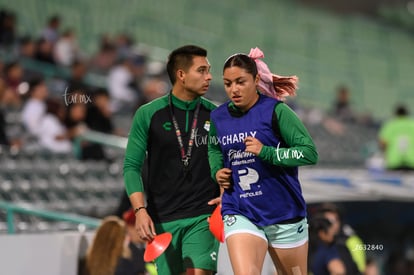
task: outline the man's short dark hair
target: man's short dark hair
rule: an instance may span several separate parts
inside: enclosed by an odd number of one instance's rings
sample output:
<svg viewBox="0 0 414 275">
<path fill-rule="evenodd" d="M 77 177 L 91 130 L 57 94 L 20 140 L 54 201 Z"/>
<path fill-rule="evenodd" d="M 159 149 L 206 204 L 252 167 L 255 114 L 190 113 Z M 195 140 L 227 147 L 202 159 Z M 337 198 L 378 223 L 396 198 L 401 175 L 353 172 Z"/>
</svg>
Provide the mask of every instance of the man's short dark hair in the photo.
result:
<svg viewBox="0 0 414 275">
<path fill-rule="evenodd" d="M 403 116 L 408 116 L 409 114 L 409 112 L 406 106 L 402 104 L 400 104 L 396 106 L 395 111 L 395 115 L 400 117 Z"/>
<path fill-rule="evenodd" d="M 172 85 L 174 85 L 176 81 L 176 70 L 181 69 L 186 70 L 192 66 L 193 62 L 193 57 L 198 56 L 207 57 L 207 50 L 198 46 L 192 45 L 187 45 L 176 49 L 171 52 L 168 57 L 167 66 L 167 72 Z"/>
</svg>

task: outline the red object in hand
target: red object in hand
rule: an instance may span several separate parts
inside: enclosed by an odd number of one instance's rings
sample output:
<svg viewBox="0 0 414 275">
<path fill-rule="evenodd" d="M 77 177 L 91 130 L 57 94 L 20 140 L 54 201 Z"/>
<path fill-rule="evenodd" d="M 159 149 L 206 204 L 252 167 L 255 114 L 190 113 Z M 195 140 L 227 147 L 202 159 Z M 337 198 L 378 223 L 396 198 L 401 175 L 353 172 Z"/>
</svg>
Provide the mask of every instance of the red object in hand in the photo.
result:
<svg viewBox="0 0 414 275">
<path fill-rule="evenodd" d="M 219 204 L 214 211 L 209 219 L 209 228 L 212 233 L 216 238 L 218 240 L 222 243 L 224 242 L 224 223 L 222 219 L 221 211 L 221 207 Z"/>
<path fill-rule="evenodd" d="M 147 262 L 151 262 L 161 255 L 167 248 L 169 245 L 172 239 L 172 234 L 168 232 L 166 232 L 155 236 L 153 240 L 148 242 L 144 253 L 144 261 Z"/>
</svg>

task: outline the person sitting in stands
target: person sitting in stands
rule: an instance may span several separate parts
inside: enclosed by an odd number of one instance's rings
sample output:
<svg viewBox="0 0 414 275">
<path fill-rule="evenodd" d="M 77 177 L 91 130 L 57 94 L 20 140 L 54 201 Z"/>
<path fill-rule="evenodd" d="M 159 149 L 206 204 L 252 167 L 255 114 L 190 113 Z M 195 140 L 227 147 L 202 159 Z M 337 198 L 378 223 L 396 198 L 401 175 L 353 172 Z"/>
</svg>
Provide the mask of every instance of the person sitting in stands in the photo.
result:
<svg viewBox="0 0 414 275">
<path fill-rule="evenodd" d="M 121 218 L 114 216 L 106 216 L 96 231 L 93 241 L 87 252 L 84 262 L 81 260 L 81 275 L 137 275 L 141 274 L 138 266 L 136 265 L 129 247 L 129 239 L 126 230 L 126 224 Z"/>
<path fill-rule="evenodd" d="M 414 170 L 414 119 L 409 116 L 408 109 L 403 105 L 399 105 L 395 108 L 394 117 L 383 124 L 379 132 L 379 145 L 385 155 L 386 168 L 392 170 Z"/>
</svg>

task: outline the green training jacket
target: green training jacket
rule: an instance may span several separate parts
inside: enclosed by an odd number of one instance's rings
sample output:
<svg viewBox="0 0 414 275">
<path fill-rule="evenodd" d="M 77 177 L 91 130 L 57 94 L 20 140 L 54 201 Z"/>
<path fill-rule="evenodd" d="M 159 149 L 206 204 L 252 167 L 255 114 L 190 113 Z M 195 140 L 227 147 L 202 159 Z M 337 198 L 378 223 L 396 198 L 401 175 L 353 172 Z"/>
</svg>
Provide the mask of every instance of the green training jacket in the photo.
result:
<svg viewBox="0 0 414 275">
<path fill-rule="evenodd" d="M 172 96 L 173 113 L 177 120 L 182 137 L 185 152 L 187 152 L 194 114 L 198 101 L 201 100 L 194 141 L 191 157 L 188 169 L 185 169 L 180 152 L 180 148 L 172 121 L 171 110 L 169 104 L 169 94 L 140 107 L 135 114 L 129 134 L 124 163 L 124 182 L 128 195 L 137 192 L 144 192 L 147 199 L 147 209 L 154 222 L 165 222 L 211 213 L 215 207 L 207 204 L 209 200 L 219 196 L 219 186 L 211 179 L 207 153 L 208 143 L 208 134 L 210 127 L 210 112 L 217 106 L 203 97 L 190 102 L 186 102 Z M 143 183 L 142 170 L 147 156 L 147 180 Z"/>
</svg>

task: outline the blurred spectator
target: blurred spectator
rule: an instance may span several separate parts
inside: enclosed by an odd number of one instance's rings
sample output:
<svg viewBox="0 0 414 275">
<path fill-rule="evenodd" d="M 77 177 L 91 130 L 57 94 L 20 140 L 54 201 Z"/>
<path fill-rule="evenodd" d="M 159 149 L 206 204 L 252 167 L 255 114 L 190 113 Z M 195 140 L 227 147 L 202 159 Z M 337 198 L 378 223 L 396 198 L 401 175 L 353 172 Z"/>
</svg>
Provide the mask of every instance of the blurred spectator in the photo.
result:
<svg viewBox="0 0 414 275">
<path fill-rule="evenodd" d="M 334 242 L 340 257 L 346 268 L 347 274 L 362 274 L 365 272 L 366 264 L 366 258 L 365 251 L 360 247 L 363 247 L 363 243 L 360 238 L 349 225 L 343 223 L 342 214 L 338 206 L 332 203 L 322 203 L 317 207 L 315 215 L 319 215 L 329 220 L 335 237 Z"/>
<path fill-rule="evenodd" d="M 8 63 L 7 63 L 4 68 L 4 78 L 6 82 L 6 85 L 9 87 L 18 95 L 18 86 L 22 83 L 23 79 L 23 69 L 21 65 L 16 61 L 12 61 Z"/>
<path fill-rule="evenodd" d="M 38 61 L 47 63 L 55 65 L 54 64 L 56 63 L 53 56 L 53 46 L 52 42 L 49 41 L 44 38 L 39 38 L 36 42 L 36 52 L 34 58 Z"/>
<path fill-rule="evenodd" d="M 48 96 L 48 89 L 44 80 L 42 79 L 35 79 L 29 82 L 28 97 L 23 106 L 21 115 L 22 123 L 25 128 L 32 137 L 38 138 L 40 133 L 40 124 L 42 119 L 46 112 L 46 104 L 45 102 Z"/>
<path fill-rule="evenodd" d="M 88 250 L 84 264 L 81 268 L 81 275 L 134 275 L 141 274 L 137 267 L 136 260 L 133 259 L 131 250 L 129 247 L 129 239 L 126 230 L 126 226 L 124 221 L 118 217 L 114 216 L 109 216 L 104 218 L 101 225 L 97 229 L 91 245 Z"/>
<path fill-rule="evenodd" d="M 72 153 L 72 144 L 69 138 L 67 129 L 63 123 L 65 116 L 65 112 L 66 110 L 62 102 L 56 99 L 52 98 L 46 100 L 46 113 L 41 120 L 39 127 L 39 143 L 42 148 L 54 153 Z"/>
<path fill-rule="evenodd" d="M 87 110 L 86 123 L 88 127 L 92 130 L 110 134 L 115 134 L 115 129 L 112 122 L 112 113 L 110 109 L 109 95 L 106 89 L 101 88 L 92 93 L 91 104 L 89 104 Z"/>
<path fill-rule="evenodd" d="M 316 215 L 311 218 L 309 224 L 309 271 L 316 275 L 328 275 L 333 274 L 337 275 L 354 274 L 347 271 L 338 251 L 337 247 L 335 244 L 335 229 L 333 224 L 328 219 L 321 215 Z"/>
<path fill-rule="evenodd" d="M 407 263 L 403 252 L 401 251 L 392 251 L 388 257 L 386 263 L 385 274 L 396 275 L 412 275 L 412 273 L 408 273 L 407 267 Z"/>
<path fill-rule="evenodd" d="M 89 94 L 91 91 L 91 87 L 86 83 L 85 79 L 87 72 L 87 65 L 82 61 L 76 60 L 71 66 L 71 73 L 70 77 L 67 82 L 67 89 L 66 94 L 69 95 L 74 93 Z M 82 102 L 85 103 L 90 103 L 88 102 Z"/>
<path fill-rule="evenodd" d="M 0 9 L 0 47 L 7 49 L 11 49 L 14 45 L 16 38 L 16 17 L 14 13 L 10 11 L 2 9 L 1 11 Z"/>
<path fill-rule="evenodd" d="M 341 122 L 350 123 L 356 123 L 361 124 L 367 126 L 377 127 L 377 124 L 370 113 L 359 113 L 354 110 L 351 105 L 351 93 L 349 89 L 346 85 L 342 85 L 337 88 L 336 96 L 331 113 L 332 113 L 333 117 Z"/>
<path fill-rule="evenodd" d="M 115 43 L 117 51 L 117 54 L 118 58 L 122 59 L 131 57 L 131 56 L 133 53 L 132 47 L 134 42 L 132 38 L 129 35 L 125 33 L 120 33 L 116 38 Z"/>
<path fill-rule="evenodd" d="M 79 126 L 86 127 L 85 123 L 86 113 L 86 104 L 74 102 L 66 106 L 67 109 L 65 119 L 65 124 L 68 128 L 73 130 L 74 128 Z M 79 97 L 83 94 L 77 93 L 76 93 L 72 96 Z M 72 137 L 77 135 L 71 135 Z M 77 132 L 79 131 L 74 131 Z"/>
<path fill-rule="evenodd" d="M 88 157 L 83 151 L 83 147 L 88 145 L 89 143 L 85 141 L 79 141 L 77 138 L 87 130 L 87 127 L 85 122 L 87 109 L 87 104 L 74 101 L 66 106 L 66 116 L 64 122 L 64 124 L 68 131 L 68 135 L 72 142 L 74 142 L 74 149 L 76 156 L 82 159 L 88 159 Z M 82 93 L 77 92 L 70 95 L 75 98 L 82 97 Z"/>
<path fill-rule="evenodd" d="M 168 91 L 168 84 L 164 81 L 158 78 L 153 77 L 155 78 L 149 78 L 143 81 L 142 86 L 142 93 L 140 99 L 139 99 L 137 108 L 142 105 L 147 103 L 161 96 L 166 94 Z"/>
<path fill-rule="evenodd" d="M 378 263 L 372 258 L 368 258 L 367 260 L 366 267 L 364 275 L 380 275 L 380 271 L 378 265 Z"/>
<path fill-rule="evenodd" d="M 101 145 L 96 143 L 81 139 L 77 139 L 89 129 L 86 119 L 87 119 L 88 105 L 84 102 L 73 102 L 67 106 L 67 115 L 65 120 L 65 124 L 68 129 L 70 138 L 75 142 L 74 146 L 75 153 L 78 158 L 82 160 L 107 160 L 105 153 Z M 82 92 L 76 92 L 72 94 L 71 93 L 71 97 L 77 98 L 81 98 L 85 96 Z M 104 128 L 107 126 L 100 126 L 93 122 L 94 127 L 100 127 Z"/>
<path fill-rule="evenodd" d="M 3 111 L 4 110 L 0 109 L 0 145 L 4 145 L 9 146 L 10 144 L 6 131 L 6 123 Z"/>
<path fill-rule="evenodd" d="M 93 93 L 91 100 L 91 104 L 88 104 L 87 112 L 85 120 L 86 125 L 89 129 L 107 134 L 124 135 L 120 130 L 115 129 L 112 120 L 112 113 L 110 109 L 109 95 L 106 89 L 99 89 Z M 89 159 L 103 160 L 107 159 L 104 149 L 102 145 L 97 143 L 90 143 L 87 145 L 83 146 L 83 152 L 86 157 L 87 155 Z"/>
<path fill-rule="evenodd" d="M 117 53 L 115 45 L 110 41 L 109 42 L 108 38 L 105 36 L 101 38 L 99 49 L 99 51 L 91 58 L 90 65 L 90 70 L 96 73 L 104 75 L 107 75 L 109 71 L 115 63 L 115 62 L 117 58 Z"/>
<path fill-rule="evenodd" d="M 332 112 L 335 117 L 336 118 L 344 122 L 355 122 L 356 118 L 356 116 L 353 111 L 351 106 L 350 99 L 350 92 L 347 86 L 341 85 L 343 86 L 339 86 L 337 90 Z"/>
<path fill-rule="evenodd" d="M 56 43 L 59 38 L 60 34 L 59 33 L 59 28 L 61 24 L 61 17 L 58 15 L 53 15 L 48 19 L 47 24 L 43 30 L 41 32 L 41 37 L 52 44 Z"/>
<path fill-rule="evenodd" d="M 114 46 L 114 44 L 109 34 L 105 33 L 104 33 L 100 36 L 99 40 L 99 44 L 102 46 L 110 45 Z"/>
<path fill-rule="evenodd" d="M 34 58 L 36 51 L 36 44 L 34 40 L 29 36 L 25 36 L 21 38 L 20 37 L 18 48 L 18 56 L 21 58 L 30 58 L 30 59 Z"/>
<path fill-rule="evenodd" d="M 37 69 L 29 68 L 31 67 L 26 65 L 28 64 L 32 64 L 34 57 L 35 59 L 36 49 L 36 44 L 34 40 L 29 36 L 25 36 L 21 38 L 20 38 L 18 46 L 18 62 L 22 65 L 23 69 L 23 79 L 26 80 L 43 77 L 41 71 L 40 73 Z"/>
<path fill-rule="evenodd" d="M 384 123 L 378 133 L 379 145 L 384 154 L 386 168 L 393 170 L 414 170 L 414 119 L 409 116 L 408 109 L 403 105 L 399 105 L 395 108 L 394 117 Z"/>
<path fill-rule="evenodd" d="M 3 146 L 7 146 L 14 147 L 18 149 L 22 146 L 22 140 L 19 138 L 10 138 L 7 131 L 8 127 L 5 115 L 6 114 L 4 110 L 8 110 L 10 106 L 10 105 L 6 98 L 7 94 L 11 92 L 5 85 L 4 81 L 0 78 L 0 145 Z"/>
<path fill-rule="evenodd" d="M 414 275 L 414 260 L 413 258 L 409 258 L 406 260 L 406 264 L 407 274 Z"/>
<path fill-rule="evenodd" d="M 1 107 L 8 108 L 20 108 L 21 102 L 21 98 L 19 94 L 14 90 L 7 85 L 6 81 L 2 78 L 0 78 L 0 101 Z"/>
<path fill-rule="evenodd" d="M 72 65 L 76 60 L 80 59 L 80 53 L 76 39 L 75 32 L 71 29 L 66 29 L 63 33 L 54 46 L 54 59 L 58 65 L 60 65 L 68 67 Z"/>
<path fill-rule="evenodd" d="M 136 84 L 135 74 L 136 70 L 135 66 L 134 61 L 129 58 L 124 58 L 116 65 L 110 70 L 107 81 L 110 95 L 111 103 L 111 110 L 115 113 L 121 112 L 128 113 L 134 111 L 138 101 L 139 97 L 139 91 Z"/>
</svg>

